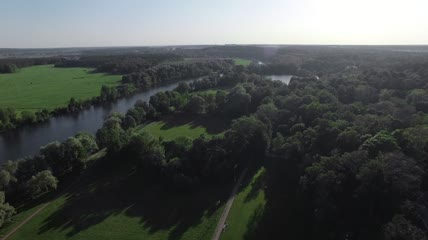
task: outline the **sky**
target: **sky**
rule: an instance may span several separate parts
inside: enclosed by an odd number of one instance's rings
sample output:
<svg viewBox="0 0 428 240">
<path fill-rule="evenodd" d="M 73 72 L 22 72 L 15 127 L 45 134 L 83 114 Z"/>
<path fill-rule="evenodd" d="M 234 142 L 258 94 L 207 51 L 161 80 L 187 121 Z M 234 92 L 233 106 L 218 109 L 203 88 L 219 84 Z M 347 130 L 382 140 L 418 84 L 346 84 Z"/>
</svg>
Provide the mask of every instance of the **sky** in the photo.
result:
<svg viewBox="0 0 428 240">
<path fill-rule="evenodd" d="M 0 48 L 41 48 L 66 47 L 127 46 L 194 45 L 203 44 L 337 44 L 341 45 L 354 44 L 363 45 L 428 44 L 428 0 L 214 0 L 74 0 L 70 1 L 56 0 L 0 0 Z"/>
</svg>

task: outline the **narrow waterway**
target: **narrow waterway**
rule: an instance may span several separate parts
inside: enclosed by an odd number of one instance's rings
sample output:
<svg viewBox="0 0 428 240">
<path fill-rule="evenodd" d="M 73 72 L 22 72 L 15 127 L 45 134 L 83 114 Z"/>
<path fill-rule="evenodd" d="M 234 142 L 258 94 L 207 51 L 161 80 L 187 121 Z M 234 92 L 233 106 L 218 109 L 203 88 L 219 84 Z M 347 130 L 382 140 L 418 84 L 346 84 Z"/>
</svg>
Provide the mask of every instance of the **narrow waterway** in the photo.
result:
<svg viewBox="0 0 428 240">
<path fill-rule="evenodd" d="M 179 83 L 174 83 L 155 88 L 144 92 L 138 93 L 127 98 L 120 99 L 114 102 L 92 107 L 78 113 L 54 117 L 43 123 L 33 125 L 10 131 L 0 134 L 0 163 L 9 160 L 13 160 L 38 153 L 40 147 L 57 140 L 63 141 L 81 131 L 86 131 L 94 134 L 102 125 L 105 118 L 114 112 L 124 113 L 129 109 L 133 107 L 137 100 L 149 101 L 150 97 L 159 92 L 173 90 Z"/>
</svg>

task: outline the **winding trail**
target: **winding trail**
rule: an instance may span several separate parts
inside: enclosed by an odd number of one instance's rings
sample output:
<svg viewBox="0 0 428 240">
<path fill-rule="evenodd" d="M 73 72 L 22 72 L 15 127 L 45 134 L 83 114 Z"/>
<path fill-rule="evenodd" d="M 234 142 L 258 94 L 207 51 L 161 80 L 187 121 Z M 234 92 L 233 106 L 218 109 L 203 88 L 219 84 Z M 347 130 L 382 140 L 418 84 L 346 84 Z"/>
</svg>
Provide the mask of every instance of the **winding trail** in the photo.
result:
<svg viewBox="0 0 428 240">
<path fill-rule="evenodd" d="M 236 196 L 239 187 L 247 171 L 247 169 L 245 169 L 241 174 L 234 187 L 233 188 L 229 198 L 226 204 L 222 214 L 220 218 L 212 239 L 213 240 L 219 240 L 221 234 L 225 225 L 227 218 Z"/>
<path fill-rule="evenodd" d="M 227 219 L 229 213 L 235 199 L 238 190 L 247 171 L 247 169 L 244 169 L 236 183 L 233 188 L 229 198 L 226 204 L 218 223 L 216 229 L 212 238 L 212 240 L 219 240 L 220 236 L 222 232 Z M 2 240 L 6 240 L 9 238 L 24 225 L 34 217 L 37 215 L 47 207 L 52 201 L 56 199 L 55 197 L 54 199 L 46 203 L 33 213 L 24 220 L 5 235 L 0 239 Z M 63 193 L 67 190 L 72 189 L 70 188 L 76 185 L 76 184 L 80 179 L 79 180 L 70 185 L 70 186 L 63 191 L 61 192 Z"/>
<path fill-rule="evenodd" d="M 11 236 L 18 230 L 35 216 L 47 207 L 51 202 L 50 201 L 46 203 L 41 207 L 29 216 L 18 225 L 14 227 L 14 228 L 1 238 L 1 240 L 5 240 L 9 238 Z"/>
<path fill-rule="evenodd" d="M 24 225 L 34 217 L 40 213 L 42 211 L 52 202 L 56 200 L 68 191 L 69 191 L 75 186 L 82 180 L 82 176 L 80 176 L 80 177 L 63 190 L 59 192 L 49 201 L 43 204 L 43 206 L 42 206 L 16 226 L 1 238 L 1 240 L 6 240 L 9 238 Z"/>
</svg>

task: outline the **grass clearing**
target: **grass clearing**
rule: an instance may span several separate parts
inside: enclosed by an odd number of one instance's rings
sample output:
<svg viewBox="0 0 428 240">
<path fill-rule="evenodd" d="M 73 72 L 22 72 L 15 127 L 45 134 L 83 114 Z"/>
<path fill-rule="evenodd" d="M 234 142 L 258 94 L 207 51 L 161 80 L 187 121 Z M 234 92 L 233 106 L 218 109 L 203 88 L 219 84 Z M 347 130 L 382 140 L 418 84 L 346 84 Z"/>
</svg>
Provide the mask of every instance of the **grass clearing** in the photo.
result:
<svg viewBox="0 0 428 240">
<path fill-rule="evenodd" d="M 162 137 L 166 140 L 172 140 L 178 137 L 184 136 L 192 138 L 196 138 L 203 134 L 210 136 L 222 136 L 224 132 L 229 126 L 229 121 L 225 119 L 221 118 L 211 117 L 196 117 L 191 115 L 185 114 L 174 114 L 171 116 L 165 117 L 164 121 L 153 122 L 146 125 L 141 125 L 137 127 L 135 131 L 138 132 L 146 131 L 156 137 Z"/>
<path fill-rule="evenodd" d="M 250 60 L 239 58 L 235 58 L 234 60 L 233 58 L 235 65 L 241 65 L 246 66 L 250 65 L 252 61 Z"/>
<path fill-rule="evenodd" d="M 189 137 L 193 139 L 197 138 L 198 137 L 203 134 L 207 133 L 205 128 L 201 126 L 193 126 L 190 124 L 186 124 L 170 128 L 166 128 L 166 122 L 160 121 L 162 122 L 154 122 L 147 125 L 138 130 L 138 132 L 144 131 L 148 132 L 157 138 L 162 137 L 166 140 L 172 140 L 178 137 L 183 136 Z"/>
<path fill-rule="evenodd" d="M 35 202 L 37 203 L 30 204 L 30 203 L 21 205 L 16 207 L 17 213 L 17 214 L 13 216 L 12 221 L 9 222 L 2 226 L 0 230 L 0 238 L 7 234 L 10 231 L 16 226 L 26 219 L 29 216 L 38 210 L 42 206 L 44 202 L 40 201 Z"/>
<path fill-rule="evenodd" d="M 114 86 L 119 84 L 121 76 L 117 75 L 109 75 L 102 73 L 90 73 L 94 69 L 82 68 L 56 68 L 52 65 L 39 65 L 20 69 L 20 72 L 9 74 L 0 74 L 0 108 L 12 107 L 19 111 L 25 110 L 36 111 L 45 108 L 52 110 L 57 107 L 66 106 L 72 96 L 77 100 L 82 100 L 91 98 L 100 94 L 100 90 L 102 85 Z"/>
<path fill-rule="evenodd" d="M 11 236 L 10 240 L 29 239 L 60 240 L 65 239 L 73 240 L 121 239 L 121 240 L 150 239 L 158 240 L 163 239 L 210 239 L 227 198 L 231 186 L 209 186 L 199 191 L 189 194 L 181 194 L 156 186 L 146 186 L 140 177 L 136 175 L 132 166 L 125 164 L 117 164 L 117 161 L 106 161 L 100 160 L 83 175 L 80 181 L 69 190 L 53 201 L 44 210 Z"/>
<path fill-rule="evenodd" d="M 231 209 L 227 221 L 228 226 L 219 239 L 225 240 L 246 239 L 254 229 L 263 213 L 266 202 L 263 186 L 263 180 L 265 173 L 265 169 L 261 168 L 252 178 L 248 179 L 246 183 L 242 184 L 242 189 L 236 197 Z"/>
</svg>

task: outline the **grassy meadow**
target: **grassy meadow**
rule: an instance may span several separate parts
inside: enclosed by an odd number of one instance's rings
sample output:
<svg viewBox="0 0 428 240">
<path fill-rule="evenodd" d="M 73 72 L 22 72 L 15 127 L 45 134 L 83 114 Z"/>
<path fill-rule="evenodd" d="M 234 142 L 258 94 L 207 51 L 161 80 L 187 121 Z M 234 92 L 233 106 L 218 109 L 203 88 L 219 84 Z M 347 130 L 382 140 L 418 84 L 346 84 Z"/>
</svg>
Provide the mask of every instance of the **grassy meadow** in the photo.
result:
<svg viewBox="0 0 428 240">
<path fill-rule="evenodd" d="M 160 137 L 164 138 L 166 140 L 172 140 L 178 137 L 184 136 L 189 137 L 193 139 L 198 137 L 203 134 L 210 136 L 222 136 L 224 132 L 229 126 L 229 122 L 225 119 L 213 117 L 198 117 L 190 116 L 187 114 L 175 114 L 169 117 L 165 117 L 163 121 L 159 121 L 150 123 L 145 125 L 138 126 L 135 130 L 137 133 L 144 131 L 149 133 L 157 138 Z"/>
<path fill-rule="evenodd" d="M 223 240 L 248 239 L 251 234 L 251 230 L 254 230 L 260 217 L 263 213 L 266 201 L 263 189 L 263 178 L 266 170 L 262 168 L 253 176 L 248 178 L 247 181 L 242 184 L 240 192 L 236 197 L 228 216 L 227 221 L 228 226 L 222 234 L 220 239 Z"/>
<path fill-rule="evenodd" d="M 121 78 L 119 75 L 107 75 L 103 73 L 91 73 L 92 69 L 84 68 L 56 68 L 52 65 L 39 65 L 20 69 L 17 73 L 7 74 L 0 74 L 0 108 L 12 107 L 19 111 L 25 110 L 36 111 L 45 108 L 52 110 L 57 107 L 66 106 L 71 97 L 78 99 L 88 99 L 95 96 L 99 96 L 102 84 L 112 86 L 118 84 Z"/>
<path fill-rule="evenodd" d="M 58 190 L 59 196 L 52 201 L 48 206 L 9 238 L 10 240 L 31 239 L 56 240 L 69 239 L 90 240 L 118 239 L 125 240 L 148 239 L 155 240 L 172 239 L 176 240 L 183 239 L 207 239 L 211 238 L 228 196 L 231 186 L 210 186 L 190 194 L 183 194 L 172 191 L 167 191 L 159 186 L 145 185 L 143 179 L 136 174 L 133 166 L 126 164 L 117 164 L 117 161 L 107 161 L 101 157 L 97 162 L 65 190 Z M 28 210 L 33 213 L 39 205 Z M 23 212 L 21 218 L 28 215 L 28 212 Z"/>
</svg>

